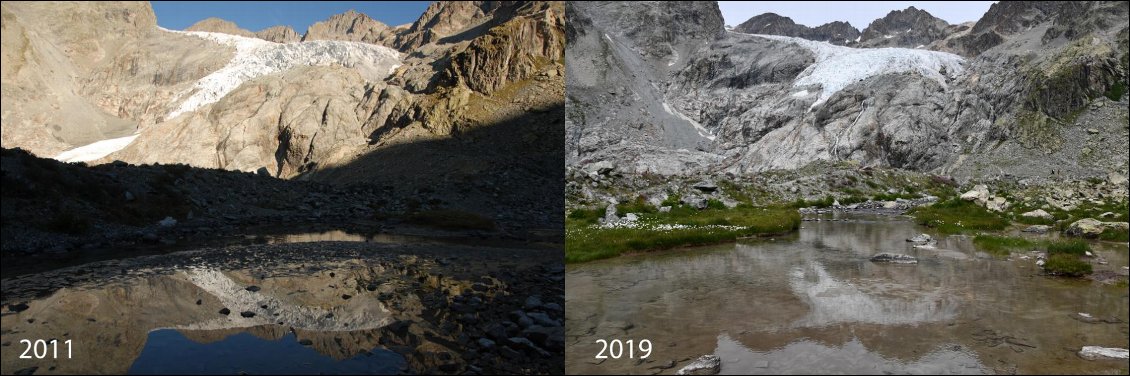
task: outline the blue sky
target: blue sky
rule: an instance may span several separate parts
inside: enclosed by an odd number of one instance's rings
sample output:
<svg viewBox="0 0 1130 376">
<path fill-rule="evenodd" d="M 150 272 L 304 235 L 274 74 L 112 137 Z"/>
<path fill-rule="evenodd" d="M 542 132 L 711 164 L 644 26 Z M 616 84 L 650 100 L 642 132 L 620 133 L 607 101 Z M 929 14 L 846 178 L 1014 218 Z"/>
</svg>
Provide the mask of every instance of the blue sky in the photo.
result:
<svg viewBox="0 0 1130 376">
<path fill-rule="evenodd" d="M 854 1 L 848 2 L 826 1 L 741 1 L 728 2 L 719 2 L 720 9 L 727 25 L 735 26 L 757 15 L 769 12 L 792 18 L 794 22 L 811 27 L 815 27 L 833 21 L 846 21 L 861 31 L 871 22 L 886 15 L 891 11 L 905 9 L 911 6 L 925 10 L 934 16 L 942 19 L 951 24 L 956 24 L 979 19 L 995 1 Z"/>
<path fill-rule="evenodd" d="M 352 9 L 365 14 L 372 18 L 392 26 L 414 22 L 423 12 L 431 2 L 427 1 L 382 2 L 344 1 L 309 2 L 265 1 L 261 2 L 249 1 L 152 1 L 158 24 L 167 29 L 181 30 L 199 21 L 209 17 L 216 17 L 234 22 L 242 28 L 255 32 L 274 25 L 288 25 L 301 35 L 311 24 Z"/>
</svg>

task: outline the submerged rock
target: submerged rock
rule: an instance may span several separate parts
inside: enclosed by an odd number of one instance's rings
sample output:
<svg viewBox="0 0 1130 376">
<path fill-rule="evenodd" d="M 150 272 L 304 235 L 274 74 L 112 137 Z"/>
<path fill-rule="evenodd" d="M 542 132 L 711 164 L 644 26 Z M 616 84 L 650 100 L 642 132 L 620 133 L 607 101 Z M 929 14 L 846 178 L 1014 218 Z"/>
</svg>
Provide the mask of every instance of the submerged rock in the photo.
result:
<svg viewBox="0 0 1130 376">
<path fill-rule="evenodd" d="M 888 263 L 905 264 L 917 264 L 918 262 L 917 258 L 908 255 L 900 254 L 885 253 L 881 253 L 872 257 L 869 261 L 876 262 Z"/>
<path fill-rule="evenodd" d="M 679 375 L 712 375 L 720 373 L 720 358 L 715 355 L 703 355 L 693 362 L 679 370 L 676 374 Z"/>
<path fill-rule="evenodd" d="M 914 237 L 906 240 L 916 245 L 924 245 L 928 244 L 935 243 L 935 241 L 932 237 L 927 234 L 921 234 Z"/>
<path fill-rule="evenodd" d="M 1083 358 L 1088 360 L 1111 359 L 1126 359 L 1130 358 L 1130 350 L 1119 348 L 1109 348 L 1097 346 L 1083 346 L 1078 355 Z"/>
</svg>

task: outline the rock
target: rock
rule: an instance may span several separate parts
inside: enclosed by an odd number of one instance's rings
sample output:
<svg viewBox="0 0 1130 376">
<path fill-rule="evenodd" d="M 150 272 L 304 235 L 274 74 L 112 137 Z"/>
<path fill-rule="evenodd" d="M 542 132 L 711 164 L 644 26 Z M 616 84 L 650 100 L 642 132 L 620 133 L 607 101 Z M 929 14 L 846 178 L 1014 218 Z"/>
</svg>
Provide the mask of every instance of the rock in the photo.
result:
<svg viewBox="0 0 1130 376">
<path fill-rule="evenodd" d="M 256 315 L 254 312 L 248 311 L 244 311 L 240 313 L 241 316 L 245 318 L 250 318 L 255 316 Z"/>
<path fill-rule="evenodd" d="M 1036 262 L 1036 264 L 1037 266 L 1042 268 L 1046 263 L 1047 262 L 1043 259 L 1038 259 Z"/>
<path fill-rule="evenodd" d="M 344 300 L 348 300 L 353 297 L 352 296 L 347 294 L 342 294 L 341 297 Z"/>
<path fill-rule="evenodd" d="M 910 242 L 916 245 L 924 245 L 936 242 L 932 237 L 927 234 L 921 234 L 907 240 L 907 242 Z"/>
<path fill-rule="evenodd" d="M 627 222 L 635 222 L 639 219 L 637 215 L 634 213 L 630 213 L 626 214 L 623 220 Z"/>
<path fill-rule="evenodd" d="M 675 374 L 679 375 L 714 375 L 720 373 L 720 359 L 714 355 L 703 355 L 693 362 L 682 368 Z"/>
<path fill-rule="evenodd" d="M 1126 176 L 1122 174 L 1116 172 L 1112 172 L 1108 174 L 1108 181 L 1112 184 L 1117 186 L 1121 185 L 1126 184 L 1128 180 Z"/>
<path fill-rule="evenodd" d="M 198 305 L 202 305 L 202 299 L 197 299 L 199 300 L 196 300 L 195 304 Z"/>
<path fill-rule="evenodd" d="M 178 223 L 177 222 L 174 218 L 170 217 L 166 217 L 160 221 L 159 220 L 158 225 L 162 227 L 170 227 L 174 226 Z"/>
<path fill-rule="evenodd" d="M 477 341 L 479 345 L 485 349 L 490 349 L 494 347 L 495 346 L 495 342 L 489 339 L 485 338 L 481 338 Z"/>
<path fill-rule="evenodd" d="M 699 210 L 703 210 L 707 208 L 708 204 L 708 200 L 704 198 L 700 197 L 690 197 L 683 200 L 686 204 L 694 208 Z"/>
<path fill-rule="evenodd" d="M 1032 225 L 1022 230 L 1022 232 L 1043 234 L 1048 232 L 1051 226 L 1045 225 Z"/>
<path fill-rule="evenodd" d="M 666 213 L 670 212 L 672 208 L 669 206 L 661 206 L 663 207 L 659 207 L 658 211 L 662 213 Z"/>
<path fill-rule="evenodd" d="M 251 292 L 257 292 L 261 290 L 260 286 L 252 285 L 247 287 L 246 286 L 245 290 Z"/>
<path fill-rule="evenodd" d="M 1072 223 L 1067 229 L 1065 233 L 1072 236 L 1097 237 L 1108 229 L 1123 231 L 1127 230 L 1130 226 L 1127 222 L 1104 222 L 1091 218 L 1084 218 Z"/>
<path fill-rule="evenodd" d="M 313 343 L 313 341 L 309 339 L 302 339 L 298 341 L 299 344 L 303 346 L 311 346 Z"/>
<path fill-rule="evenodd" d="M 231 311 L 227 308 L 223 308 L 217 312 L 221 313 L 219 314 L 225 315 L 229 315 Z"/>
<path fill-rule="evenodd" d="M 999 212 L 1003 211 L 1009 207 L 1008 201 L 1003 197 L 996 196 L 983 203 L 988 210 Z"/>
<path fill-rule="evenodd" d="M 135 196 L 129 191 L 125 191 L 124 194 L 124 198 L 126 202 L 131 202 L 135 200 Z"/>
<path fill-rule="evenodd" d="M 912 256 L 901 254 L 884 253 L 880 253 L 870 258 L 870 261 L 875 262 L 887 263 L 906 264 L 917 264 L 918 260 Z"/>
<path fill-rule="evenodd" d="M 700 191 L 706 193 L 712 193 L 718 190 L 717 185 L 713 181 L 705 180 L 692 185 L 692 189 L 693 188 Z"/>
<path fill-rule="evenodd" d="M 527 313 L 527 316 L 539 325 L 549 327 L 555 327 L 560 326 L 557 322 L 551 318 L 547 314 L 540 312 L 533 312 L 531 313 Z"/>
<path fill-rule="evenodd" d="M 603 223 L 617 223 L 620 219 L 617 214 L 616 203 L 610 203 L 606 208 L 605 215 L 603 219 Z"/>
<path fill-rule="evenodd" d="M 542 300 L 537 296 L 529 296 L 525 301 L 523 307 L 526 310 L 531 310 L 535 309 L 539 307 L 543 304 Z"/>
<path fill-rule="evenodd" d="M 1052 215 L 1041 209 L 1037 209 L 1032 211 L 1026 212 L 1021 214 L 1022 217 L 1034 218 L 1038 218 L 1050 220 L 1053 219 Z"/>
<path fill-rule="evenodd" d="M 973 189 L 965 193 L 960 196 L 961 199 L 967 201 L 976 201 L 982 203 L 986 202 L 989 197 L 989 192 L 987 186 L 983 185 L 976 185 Z"/>
<path fill-rule="evenodd" d="M 608 161 L 600 161 L 595 163 L 588 165 L 586 169 L 590 172 L 595 173 L 599 175 L 608 175 L 613 171 L 615 167 L 612 162 Z"/>
<path fill-rule="evenodd" d="M 1109 348 L 1097 346 L 1083 346 L 1078 355 L 1083 358 L 1088 360 L 1111 359 L 1126 359 L 1130 358 L 1130 350 L 1119 348 Z"/>
</svg>

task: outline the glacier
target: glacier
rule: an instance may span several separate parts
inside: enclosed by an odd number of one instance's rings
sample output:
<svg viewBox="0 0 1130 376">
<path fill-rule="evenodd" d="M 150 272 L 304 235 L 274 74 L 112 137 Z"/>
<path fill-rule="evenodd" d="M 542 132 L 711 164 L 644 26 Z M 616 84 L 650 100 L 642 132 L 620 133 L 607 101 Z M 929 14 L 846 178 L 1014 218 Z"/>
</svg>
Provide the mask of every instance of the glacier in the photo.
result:
<svg viewBox="0 0 1130 376">
<path fill-rule="evenodd" d="M 325 40 L 289 43 L 276 43 L 260 39 L 213 32 L 191 32 L 159 28 L 163 31 L 193 36 L 234 47 L 235 55 L 225 66 L 199 80 L 186 92 L 181 94 L 181 98 L 187 96 L 176 109 L 171 111 L 165 118 L 167 120 L 216 102 L 244 83 L 258 77 L 302 66 L 325 66 L 338 65 L 358 70 L 365 79 L 372 81 L 381 81 L 401 66 L 401 53 L 391 48 L 362 42 L 332 41 Z"/>
<path fill-rule="evenodd" d="M 812 52 L 816 61 L 799 74 L 794 82 L 794 87 L 802 88 L 817 84 L 821 89 L 820 94 L 809 110 L 825 102 L 837 92 L 852 84 L 872 77 L 886 74 L 916 72 L 947 87 L 946 80 L 963 73 L 965 60 L 961 57 L 952 53 L 903 48 L 855 48 L 835 45 L 825 42 L 814 41 L 793 37 L 758 34 L 747 34 L 767 39 L 795 44 Z"/>
</svg>

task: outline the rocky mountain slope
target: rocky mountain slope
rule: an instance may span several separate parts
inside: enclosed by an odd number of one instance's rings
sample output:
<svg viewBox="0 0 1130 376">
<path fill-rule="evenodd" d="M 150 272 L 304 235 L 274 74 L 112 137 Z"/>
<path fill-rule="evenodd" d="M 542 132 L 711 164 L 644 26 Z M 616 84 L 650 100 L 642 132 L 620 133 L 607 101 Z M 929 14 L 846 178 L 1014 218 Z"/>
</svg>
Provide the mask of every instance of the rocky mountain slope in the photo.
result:
<svg viewBox="0 0 1130 376">
<path fill-rule="evenodd" d="M 1009 2 L 995 5 L 971 30 L 948 26 L 918 10 L 897 11 L 872 24 L 871 36 L 928 21 L 933 28 L 914 27 L 891 42 L 930 44 L 926 47 L 874 49 L 845 47 L 799 38 L 722 31 L 716 4 L 640 4 L 570 3 L 567 60 L 567 165 L 590 171 L 610 168 L 628 174 L 748 174 L 774 169 L 794 169 L 819 161 L 851 161 L 866 166 L 904 169 L 967 179 L 1044 179 L 1102 177 L 1127 170 L 1127 2 L 1086 2 L 1075 5 L 1057 5 L 1051 12 L 1045 3 Z M 993 44 L 965 43 L 989 32 L 1004 39 Z M 937 29 L 955 33 L 938 37 Z"/>
<path fill-rule="evenodd" d="M 812 28 L 797 24 L 790 18 L 772 13 L 766 13 L 751 18 L 735 27 L 732 31 L 750 34 L 763 34 L 789 36 L 831 43 L 837 45 L 850 45 L 858 42 L 860 37 L 860 31 L 846 22 L 836 21 Z"/>
<path fill-rule="evenodd" d="M 148 2 L 118 4 L 71 4 L 58 8 L 28 3 L 4 3 L 3 146 L 68 161 L 185 164 L 195 167 L 257 172 L 281 178 L 343 183 L 362 182 L 396 183 L 397 193 L 417 194 L 416 189 L 439 190 L 445 204 L 527 218 L 540 210 L 559 211 L 562 139 L 552 136 L 561 126 L 563 96 L 564 6 L 561 2 L 435 2 L 412 26 L 390 27 L 352 10 L 314 25 L 300 39 L 291 29 L 275 27 L 254 34 L 224 20 L 208 19 L 192 27 L 203 31 L 176 31 L 159 28 Z M 536 179 L 535 191 L 493 199 L 498 190 L 526 184 L 524 179 Z M 50 16 L 85 21 L 79 26 L 40 28 Z M 489 195 L 447 184 L 451 178 L 482 183 Z M 411 168 L 412 163 L 435 166 L 435 175 Z"/>
</svg>

